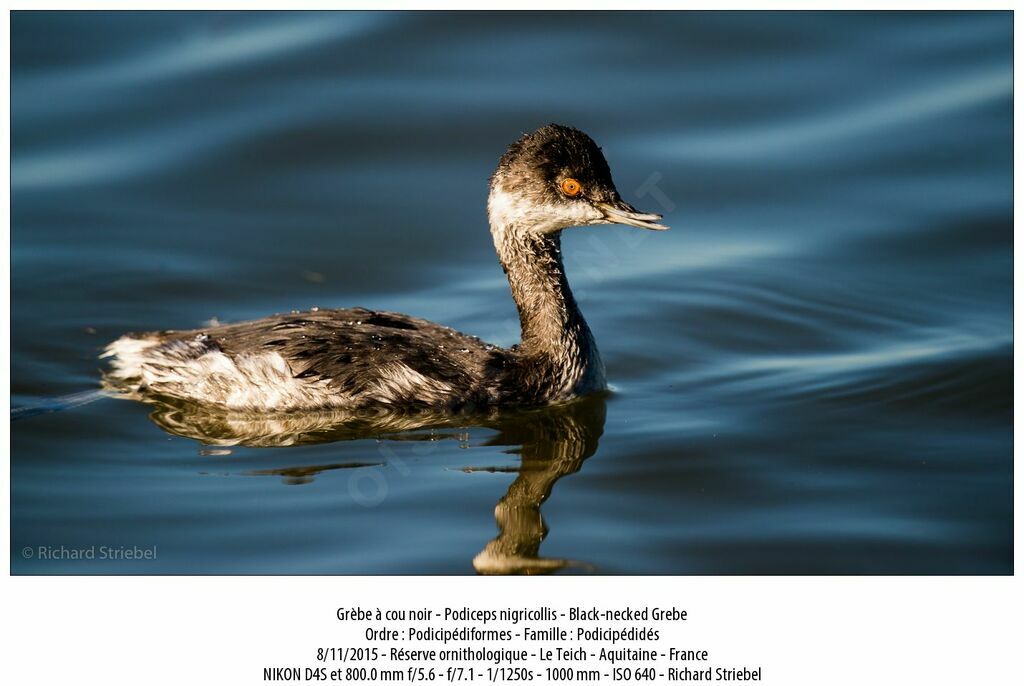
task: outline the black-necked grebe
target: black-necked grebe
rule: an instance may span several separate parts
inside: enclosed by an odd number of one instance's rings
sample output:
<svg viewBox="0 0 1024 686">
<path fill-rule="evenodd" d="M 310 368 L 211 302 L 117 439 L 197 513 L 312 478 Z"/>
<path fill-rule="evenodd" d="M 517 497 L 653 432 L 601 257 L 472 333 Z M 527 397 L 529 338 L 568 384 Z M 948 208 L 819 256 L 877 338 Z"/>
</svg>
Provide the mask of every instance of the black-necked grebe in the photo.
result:
<svg viewBox="0 0 1024 686">
<path fill-rule="evenodd" d="M 129 334 L 108 345 L 103 357 L 113 357 L 109 377 L 136 391 L 239 410 L 263 412 L 329 408 L 411 410 L 445 410 L 553 403 L 605 389 L 605 371 L 593 337 L 575 301 L 564 273 L 560 245 L 560 231 L 573 225 L 622 224 L 661 231 L 660 215 L 640 213 L 620 198 L 601 150 L 589 136 L 574 128 L 552 124 L 523 136 L 507 148 L 491 178 L 488 206 L 491 233 L 520 315 L 522 342 L 506 350 L 437 324 L 401 314 L 360 309 L 322 309 L 194 330 Z"/>
</svg>

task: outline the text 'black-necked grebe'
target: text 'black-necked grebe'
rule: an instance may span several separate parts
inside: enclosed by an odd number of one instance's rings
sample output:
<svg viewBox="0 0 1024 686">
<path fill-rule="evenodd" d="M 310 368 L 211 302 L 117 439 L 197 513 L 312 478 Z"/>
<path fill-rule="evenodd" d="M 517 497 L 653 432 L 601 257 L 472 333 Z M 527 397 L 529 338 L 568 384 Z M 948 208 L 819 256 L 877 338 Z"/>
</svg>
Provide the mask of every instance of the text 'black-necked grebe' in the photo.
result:
<svg viewBox="0 0 1024 686">
<path fill-rule="evenodd" d="M 520 316 L 522 342 L 506 350 L 438 324 L 400 314 L 357 309 L 321 309 L 193 330 L 127 334 L 108 346 L 103 356 L 112 358 L 109 378 L 140 392 L 246 411 L 287 411 L 330 408 L 411 410 L 458 410 L 463 408 L 550 404 L 606 388 L 605 372 L 594 339 L 575 301 L 564 272 L 560 244 L 560 231 L 571 226 L 619 224 L 664 231 L 660 215 L 641 213 L 621 199 L 601 150 L 591 138 L 575 128 L 552 124 L 525 135 L 509 146 L 491 178 L 487 208 L 492 236 Z"/>
</svg>

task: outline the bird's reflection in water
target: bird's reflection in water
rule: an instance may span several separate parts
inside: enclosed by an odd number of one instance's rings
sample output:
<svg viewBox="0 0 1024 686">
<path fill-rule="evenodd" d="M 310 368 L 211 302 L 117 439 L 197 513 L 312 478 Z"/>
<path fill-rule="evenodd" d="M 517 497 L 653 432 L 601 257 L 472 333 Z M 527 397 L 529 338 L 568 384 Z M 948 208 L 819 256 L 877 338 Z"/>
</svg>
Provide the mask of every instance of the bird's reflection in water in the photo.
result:
<svg viewBox="0 0 1024 686">
<path fill-rule="evenodd" d="M 465 441 L 465 427 L 485 427 L 498 432 L 484 441 L 486 446 L 507 446 L 509 453 L 520 453 L 521 459 L 516 478 L 494 508 L 499 532 L 472 561 L 476 572 L 483 574 L 545 574 L 571 566 L 586 566 L 569 560 L 540 557 L 539 549 L 548 531 L 540 510 L 559 478 L 579 471 L 584 461 L 596 452 L 605 424 L 606 402 L 600 395 L 557 406 L 533 410 L 470 415 L 355 415 L 344 412 L 331 412 L 273 415 L 248 415 L 222 412 L 202 407 L 148 399 L 154 407 L 151 418 L 169 433 L 198 440 L 209 446 L 278 447 L 371 438 L 399 441 L 432 440 L 446 437 Z M 378 465 L 382 463 L 359 462 L 270 469 L 252 473 L 281 475 L 289 483 L 305 483 L 321 471 Z M 442 429 L 461 429 L 447 434 Z"/>
<path fill-rule="evenodd" d="M 483 574 L 533 574 L 554 572 L 574 563 L 568 560 L 544 558 L 539 555 L 539 547 L 549 531 L 540 510 L 559 478 L 580 471 L 584 461 L 596 452 L 605 424 L 605 399 L 592 396 L 569 404 L 522 414 L 496 426 L 499 432 L 488 444 L 520 446 L 521 461 L 517 476 L 495 508 L 495 517 L 500 533 L 472 560 L 476 571 Z"/>
</svg>

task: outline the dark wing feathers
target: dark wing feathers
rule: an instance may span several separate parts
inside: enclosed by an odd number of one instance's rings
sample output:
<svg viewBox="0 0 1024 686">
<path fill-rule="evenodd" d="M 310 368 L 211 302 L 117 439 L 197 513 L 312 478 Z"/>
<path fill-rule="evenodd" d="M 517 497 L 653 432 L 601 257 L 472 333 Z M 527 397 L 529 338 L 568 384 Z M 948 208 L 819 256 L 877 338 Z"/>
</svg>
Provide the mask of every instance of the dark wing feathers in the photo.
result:
<svg viewBox="0 0 1024 686">
<path fill-rule="evenodd" d="M 491 375 L 507 353 L 471 337 L 435 323 L 401 314 L 357 309 L 324 309 L 273 316 L 262 319 L 183 332 L 167 332 L 166 339 L 205 337 L 209 344 L 230 356 L 276 352 L 285 359 L 295 377 L 305 379 L 328 379 L 331 385 L 357 394 L 378 381 L 382 369 L 400 363 L 428 378 L 448 384 L 459 395 L 468 396 L 479 382 L 486 367 Z"/>
</svg>

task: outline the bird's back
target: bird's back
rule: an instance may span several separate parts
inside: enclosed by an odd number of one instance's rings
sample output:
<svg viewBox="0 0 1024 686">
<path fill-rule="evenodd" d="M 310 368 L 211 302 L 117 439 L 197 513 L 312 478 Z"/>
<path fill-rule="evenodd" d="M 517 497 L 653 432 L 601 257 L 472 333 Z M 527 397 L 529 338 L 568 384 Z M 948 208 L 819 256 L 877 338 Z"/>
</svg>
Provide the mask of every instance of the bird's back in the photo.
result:
<svg viewBox="0 0 1024 686">
<path fill-rule="evenodd" d="M 511 353 L 436 323 L 400 314 L 359 309 L 321 309 L 193 330 L 130 334 L 112 343 L 104 355 L 113 358 L 109 377 L 118 384 L 138 386 L 150 393 L 242 410 L 287 411 L 335 407 L 452 408 L 489 403 L 485 380 L 499 378 L 511 360 Z"/>
</svg>

